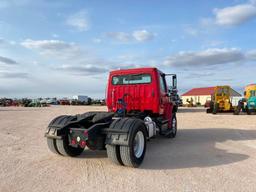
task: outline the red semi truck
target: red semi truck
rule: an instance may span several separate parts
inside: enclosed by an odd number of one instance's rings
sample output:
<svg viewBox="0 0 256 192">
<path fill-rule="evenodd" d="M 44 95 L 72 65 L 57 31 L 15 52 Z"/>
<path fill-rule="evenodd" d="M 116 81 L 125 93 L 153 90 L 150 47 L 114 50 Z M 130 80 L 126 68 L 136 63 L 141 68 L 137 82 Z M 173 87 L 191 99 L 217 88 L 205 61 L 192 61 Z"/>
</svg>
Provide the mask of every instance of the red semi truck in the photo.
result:
<svg viewBox="0 0 256 192">
<path fill-rule="evenodd" d="M 146 150 L 146 141 L 158 135 L 162 135 L 171 138 L 175 138 L 177 131 L 177 120 L 176 118 L 177 106 L 173 100 L 173 93 L 177 93 L 177 79 L 175 74 L 165 74 L 156 68 L 134 68 L 136 69 L 117 70 L 110 72 L 108 82 L 107 95 L 106 100 L 108 112 L 89 112 L 72 116 L 63 115 L 55 118 L 50 123 L 45 134 L 49 149 L 54 153 L 66 156 L 77 156 L 81 154 L 86 146 L 92 150 L 107 150 L 108 158 L 117 164 L 133 167 L 138 167 L 142 162 L 144 158 Z M 168 89 L 166 78 L 168 76 L 172 77 L 170 89 Z"/>
</svg>

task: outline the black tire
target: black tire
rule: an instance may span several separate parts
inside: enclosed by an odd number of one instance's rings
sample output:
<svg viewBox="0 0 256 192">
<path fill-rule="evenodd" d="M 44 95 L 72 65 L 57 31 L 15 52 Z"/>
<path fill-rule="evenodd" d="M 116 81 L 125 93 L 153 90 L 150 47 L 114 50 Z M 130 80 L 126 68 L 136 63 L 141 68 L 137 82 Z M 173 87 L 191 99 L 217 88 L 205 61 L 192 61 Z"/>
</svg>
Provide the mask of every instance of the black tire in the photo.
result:
<svg viewBox="0 0 256 192">
<path fill-rule="evenodd" d="M 130 119 L 132 120 L 125 122 L 128 124 L 124 126 L 130 126 L 129 138 L 129 145 L 127 146 L 120 146 L 120 151 L 121 159 L 123 163 L 125 166 L 134 167 L 139 167 L 141 164 L 144 158 L 146 150 L 146 137 L 147 133 L 146 132 L 146 128 L 143 121 L 136 119 Z M 140 156 L 136 157 L 134 149 L 134 144 L 135 138 L 137 134 L 139 135 L 143 135 L 144 141 L 143 150 Z"/>
<path fill-rule="evenodd" d="M 234 115 L 239 115 L 242 108 L 241 104 L 239 103 L 237 107 L 236 107 L 234 111 Z"/>
<path fill-rule="evenodd" d="M 60 154 L 59 153 L 57 149 L 56 143 L 56 139 L 47 138 L 47 143 L 48 147 L 50 150 L 52 152 L 56 154 Z"/>
<path fill-rule="evenodd" d="M 62 140 L 56 140 L 56 143 L 57 149 L 61 155 L 65 156 L 69 156 L 74 157 L 80 155 L 84 150 L 84 149 L 78 146 L 79 147 L 74 147 L 70 146 L 68 141 L 68 137 L 67 136 Z"/>
<path fill-rule="evenodd" d="M 217 114 L 219 106 L 218 107 L 218 103 L 217 103 L 215 104 L 214 105 L 212 113 L 214 114 Z"/>
<path fill-rule="evenodd" d="M 120 146 L 116 145 L 106 145 L 107 153 L 108 158 L 114 163 L 118 165 L 124 165 L 121 159 L 120 150 Z"/>
<path fill-rule="evenodd" d="M 252 111 L 251 110 L 247 108 L 247 112 L 246 110 L 247 114 L 247 115 L 251 115 Z"/>
<path fill-rule="evenodd" d="M 168 134 L 168 138 L 175 138 L 177 133 L 177 120 L 176 115 L 175 113 L 172 117 L 171 127 L 172 131 Z"/>
</svg>

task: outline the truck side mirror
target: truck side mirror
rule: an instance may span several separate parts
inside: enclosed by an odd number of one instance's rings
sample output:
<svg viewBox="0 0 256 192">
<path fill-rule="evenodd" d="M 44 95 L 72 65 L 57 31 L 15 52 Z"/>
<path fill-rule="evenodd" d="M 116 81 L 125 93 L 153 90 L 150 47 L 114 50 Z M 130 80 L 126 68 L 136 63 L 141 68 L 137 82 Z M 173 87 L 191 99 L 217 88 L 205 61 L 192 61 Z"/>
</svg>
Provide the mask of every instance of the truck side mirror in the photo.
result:
<svg viewBox="0 0 256 192">
<path fill-rule="evenodd" d="M 172 85 L 173 89 L 176 89 L 177 87 L 177 77 L 178 76 L 174 75 L 172 77 Z"/>
</svg>

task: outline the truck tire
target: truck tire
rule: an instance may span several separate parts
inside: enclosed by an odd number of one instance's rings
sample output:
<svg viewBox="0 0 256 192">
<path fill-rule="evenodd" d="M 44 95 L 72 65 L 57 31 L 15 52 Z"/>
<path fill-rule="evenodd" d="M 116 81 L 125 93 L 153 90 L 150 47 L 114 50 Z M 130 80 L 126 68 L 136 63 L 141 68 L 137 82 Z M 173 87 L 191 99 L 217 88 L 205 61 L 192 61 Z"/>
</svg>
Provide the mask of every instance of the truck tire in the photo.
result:
<svg viewBox="0 0 256 192">
<path fill-rule="evenodd" d="M 145 155 L 146 149 L 146 137 L 147 133 L 146 132 L 146 128 L 144 124 L 145 123 L 140 120 L 136 119 L 132 119 L 132 121 L 127 121 L 127 125 L 125 126 L 130 126 L 129 139 L 130 137 L 128 146 L 120 146 L 120 151 L 121 159 L 123 163 L 125 166 L 134 167 L 139 167 L 143 160 Z"/>
<path fill-rule="evenodd" d="M 172 117 L 171 126 L 172 131 L 168 134 L 168 138 L 175 138 L 177 133 L 177 120 L 176 115 L 175 113 Z"/>
<path fill-rule="evenodd" d="M 214 114 L 217 114 L 218 110 L 219 107 L 217 103 L 215 104 L 214 105 L 212 113 Z"/>
<path fill-rule="evenodd" d="M 68 137 L 67 136 L 65 137 L 61 140 L 57 139 L 56 142 L 57 149 L 61 155 L 65 156 L 69 156 L 74 157 L 79 155 L 85 150 L 79 146 L 78 147 L 74 147 L 70 146 L 68 141 Z"/>
<path fill-rule="evenodd" d="M 123 165 L 123 163 L 121 159 L 120 152 L 120 146 L 116 145 L 106 145 L 107 153 L 108 158 L 114 163 L 118 165 Z"/>
<path fill-rule="evenodd" d="M 247 115 L 251 115 L 252 111 L 251 110 L 247 108 L 246 113 L 247 111 Z"/>
<path fill-rule="evenodd" d="M 242 106 L 239 102 L 238 106 L 234 109 L 234 115 L 239 115 L 240 112 L 242 108 Z"/>
<path fill-rule="evenodd" d="M 47 138 L 47 143 L 48 147 L 50 150 L 52 152 L 56 154 L 60 154 L 59 153 L 57 149 L 56 143 L 56 139 Z"/>
</svg>

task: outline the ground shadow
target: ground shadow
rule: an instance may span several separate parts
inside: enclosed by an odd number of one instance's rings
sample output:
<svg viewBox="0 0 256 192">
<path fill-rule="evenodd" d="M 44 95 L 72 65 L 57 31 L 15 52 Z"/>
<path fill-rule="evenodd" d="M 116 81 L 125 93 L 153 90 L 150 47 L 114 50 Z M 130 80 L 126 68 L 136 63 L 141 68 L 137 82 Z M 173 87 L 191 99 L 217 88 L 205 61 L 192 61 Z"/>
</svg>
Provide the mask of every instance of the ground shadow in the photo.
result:
<svg viewBox="0 0 256 192">
<path fill-rule="evenodd" d="M 164 137 L 159 137 L 150 140 L 147 144 L 147 150 L 145 158 L 140 168 L 143 169 L 177 169 L 199 167 L 208 167 L 229 164 L 237 162 L 242 161 L 249 158 L 249 156 L 245 154 L 239 153 L 231 153 L 224 149 L 221 149 L 215 146 L 217 143 L 221 143 L 229 140 L 232 141 L 237 141 L 256 140 L 256 130 L 229 129 L 225 128 L 207 128 L 205 129 L 186 129 L 180 130 L 176 138 L 174 139 L 168 139 Z M 107 154 L 106 151 L 93 151 L 87 149 L 77 158 L 86 158 L 90 159 L 97 158 L 107 158 Z"/>
<path fill-rule="evenodd" d="M 107 158 L 107 155 L 106 150 L 97 150 L 93 151 L 88 149 L 85 149 L 83 153 L 79 156 L 76 158 L 89 158 L 87 159 L 94 158 Z"/>
<path fill-rule="evenodd" d="M 194 107 L 189 108 L 181 107 L 183 108 L 178 108 L 178 113 L 192 113 L 201 112 L 205 112 L 206 114 L 206 108 L 198 107 L 200 108 Z"/>
<path fill-rule="evenodd" d="M 216 143 L 220 143 L 229 140 L 233 141 L 248 140 L 256 140 L 256 130 L 225 129 L 215 128 L 217 129 L 212 128 L 210 129 L 188 129 L 180 130 L 179 133 L 175 139 L 170 140 L 162 138 L 157 138 L 148 142 L 147 153 L 141 168 L 146 169 L 176 169 L 198 167 L 208 167 L 229 164 L 247 159 L 249 156 L 245 154 L 234 153 L 230 153 L 226 150 L 222 149 L 216 147 Z"/>
</svg>

